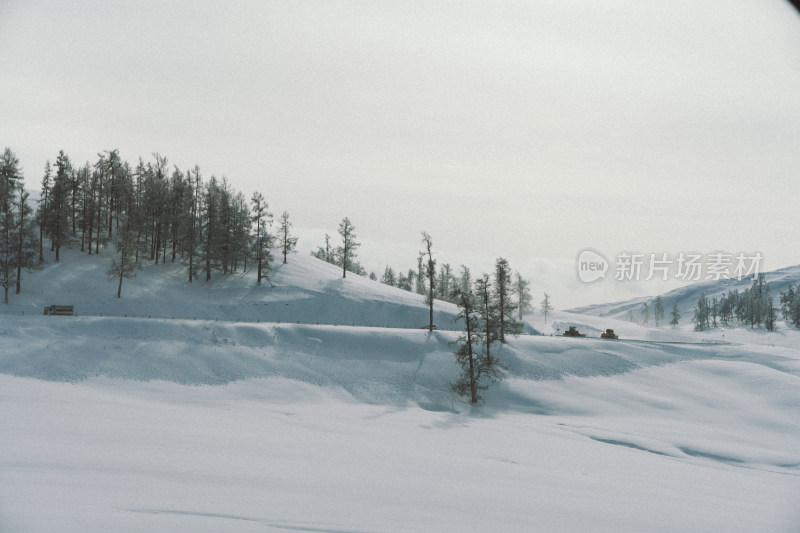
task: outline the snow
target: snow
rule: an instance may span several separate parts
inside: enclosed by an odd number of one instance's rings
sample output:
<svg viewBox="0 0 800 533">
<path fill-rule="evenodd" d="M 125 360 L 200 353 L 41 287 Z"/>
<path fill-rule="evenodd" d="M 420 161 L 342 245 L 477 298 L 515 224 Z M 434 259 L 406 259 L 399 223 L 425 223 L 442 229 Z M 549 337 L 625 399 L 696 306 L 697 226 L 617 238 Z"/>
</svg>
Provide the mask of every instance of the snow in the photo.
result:
<svg viewBox="0 0 800 533">
<path fill-rule="evenodd" d="M 649 328 L 612 318 L 556 311 L 546 325 L 536 313 L 527 324 L 549 335 L 575 324 L 588 338 L 521 335 L 496 352 L 510 368 L 506 380 L 485 392 L 485 405 L 473 409 L 452 395 L 449 386 L 459 371 L 452 355 L 454 306 L 437 302 L 437 332 L 426 332 L 427 310 L 421 297 L 348 274 L 343 281 L 337 269 L 304 255 L 292 256 L 270 276 L 275 286 L 256 287 L 253 272 L 188 283 L 182 266 L 148 264 L 136 279 L 124 281 L 122 300 L 115 299 L 116 283 L 103 275 L 109 261 L 70 252 L 62 262 L 25 276 L 23 290 L 0 315 L 0 530 L 28 532 L 71 531 L 335 531 L 796 531 L 800 522 L 800 332 L 784 328 L 772 334 L 740 328 L 696 333 L 689 328 Z M 77 317 L 42 317 L 42 307 L 55 303 L 76 305 Z M 621 334 L 617 341 L 596 338 L 608 326 Z"/>
<path fill-rule="evenodd" d="M 673 304 L 676 304 L 684 322 L 689 320 L 702 293 L 710 300 L 714 298 L 719 299 L 734 290 L 741 292 L 751 288 L 753 280 L 752 276 L 725 278 L 717 280 L 704 280 L 690 283 L 682 287 L 670 291 L 662 296 L 666 319 L 668 323 Z M 620 302 L 592 305 L 572 309 L 573 313 L 626 319 L 630 310 L 634 313 L 634 317 L 638 319 L 643 304 L 652 302 L 656 296 L 647 296 Z M 769 283 L 776 306 L 779 306 L 779 297 L 781 292 L 787 292 L 789 284 L 794 285 L 800 283 L 800 264 L 764 273 L 765 281 Z"/>
</svg>

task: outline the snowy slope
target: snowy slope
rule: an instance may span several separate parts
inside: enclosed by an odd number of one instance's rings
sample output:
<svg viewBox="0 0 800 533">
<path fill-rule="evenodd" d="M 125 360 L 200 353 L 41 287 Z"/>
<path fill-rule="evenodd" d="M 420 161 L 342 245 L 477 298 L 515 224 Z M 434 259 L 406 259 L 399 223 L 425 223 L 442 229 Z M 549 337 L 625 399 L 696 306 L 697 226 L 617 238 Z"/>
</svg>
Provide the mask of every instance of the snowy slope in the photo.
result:
<svg viewBox="0 0 800 533">
<path fill-rule="evenodd" d="M 307 323 L 405 327 L 420 327 L 427 324 L 428 318 L 424 297 L 351 274 L 343 280 L 339 268 L 307 255 L 291 255 L 287 264 L 275 264 L 273 273 L 259 287 L 256 283 L 256 274 L 251 265 L 249 271 L 226 275 L 214 273 L 209 283 L 202 272 L 189 284 L 187 266 L 178 263 L 154 264 L 148 261 L 135 278 L 123 281 L 122 299 L 116 298 L 118 280 L 106 278 L 105 273 L 111 263 L 111 252 L 101 250 L 101 256 L 89 256 L 76 250 L 63 251 L 60 264 L 50 260 L 42 270 L 23 275 L 23 290 L 21 295 L 10 295 L 10 305 L 0 313 L 41 313 L 43 307 L 54 304 L 72 304 L 80 316 L 124 316 Z M 440 327 L 451 328 L 456 311 L 454 304 L 436 301 L 435 306 L 435 320 Z"/>
<path fill-rule="evenodd" d="M 336 268 L 297 255 L 271 276 L 276 288 L 256 287 L 251 274 L 188 284 L 183 270 L 170 265 L 151 265 L 123 286 L 123 300 L 114 299 L 116 285 L 102 276 L 106 266 L 72 252 L 62 262 L 26 276 L 25 289 L 0 316 L 0 508 L 0 531 L 500 531 L 795 531 L 800 523 L 800 332 L 785 329 L 770 335 L 746 330 L 696 333 L 689 328 L 648 328 L 606 317 L 557 312 L 547 324 L 533 324 L 546 333 L 572 323 L 588 329 L 591 337 L 520 336 L 496 352 L 509 367 L 507 379 L 485 392 L 485 405 L 472 409 L 451 394 L 449 385 L 458 373 L 452 354 L 456 332 L 421 330 L 428 313 L 421 298 L 353 276 L 342 281 Z M 42 317 L 40 308 L 51 303 L 74 304 L 78 317 Z M 617 341 L 603 341 L 593 334 L 612 326 L 624 335 Z M 438 323 L 452 322 L 453 306 L 438 303 Z"/>
</svg>

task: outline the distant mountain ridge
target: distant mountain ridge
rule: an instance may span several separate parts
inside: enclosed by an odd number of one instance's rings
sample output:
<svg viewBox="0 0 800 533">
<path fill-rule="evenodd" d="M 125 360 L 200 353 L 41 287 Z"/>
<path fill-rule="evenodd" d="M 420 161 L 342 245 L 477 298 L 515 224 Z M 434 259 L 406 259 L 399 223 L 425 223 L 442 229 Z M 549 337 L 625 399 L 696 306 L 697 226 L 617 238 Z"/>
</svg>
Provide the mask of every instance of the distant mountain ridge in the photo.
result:
<svg viewBox="0 0 800 533">
<path fill-rule="evenodd" d="M 741 292 L 751 287 L 752 283 L 752 276 L 740 279 L 735 278 L 727 279 L 700 281 L 672 290 L 661 295 L 667 316 L 672 308 L 674 303 L 678 303 L 678 309 L 685 320 L 690 315 L 702 293 L 710 299 L 718 298 L 732 290 L 737 290 Z M 597 304 L 570 309 L 569 312 L 604 317 L 624 318 L 629 311 L 638 312 L 644 303 L 653 301 L 658 296 L 645 296 L 611 303 Z M 800 283 L 800 264 L 764 273 L 765 281 L 769 284 L 777 307 L 779 303 L 780 292 L 788 290 L 788 285 Z"/>
</svg>

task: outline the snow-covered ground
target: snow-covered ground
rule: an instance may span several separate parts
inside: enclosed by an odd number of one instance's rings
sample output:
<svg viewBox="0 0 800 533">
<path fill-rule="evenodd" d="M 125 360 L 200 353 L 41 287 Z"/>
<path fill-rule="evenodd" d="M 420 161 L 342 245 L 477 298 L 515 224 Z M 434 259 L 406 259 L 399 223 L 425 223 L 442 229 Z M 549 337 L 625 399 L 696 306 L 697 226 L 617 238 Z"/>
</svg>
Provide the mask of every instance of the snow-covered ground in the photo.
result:
<svg viewBox="0 0 800 533">
<path fill-rule="evenodd" d="M 275 286 L 256 287 L 252 272 L 187 284 L 183 267 L 149 264 L 136 279 L 124 281 L 122 300 L 115 299 L 116 284 L 102 275 L 109 263 L 72 252 L 62 262 L 26 276 L 22 290 L 0 314 L 0 531 L 335 531 L 798 531 L 800 516 L 800 332 L 784 328 L 773 334 L 742 329 L 696 333 L 689 328 L 649 328 L 610 318 L 557 311 L 545 325 L 537 312 L 529 325 L 549 335 L 576 324 L 589 338 L 521 335 L 497 352 L 509 367 L 508 378 L 485 393 L 486 403 L 475 410 L 454 397 L 448 385 L 459 374 L 452 353 L 454 306 L 437 303 L 438 332 L 426 332 L 427 312 L 421 297 L 350 275 L 343 281 L 337 268 L 297 254 L 270 276 Z M 75 304 L 77 317 L 45 317 L 40 309 L 49 304 Z M 610 327 L 622 335 L 619 341 L 601 341 L 599 332 Z"/>
</svg>

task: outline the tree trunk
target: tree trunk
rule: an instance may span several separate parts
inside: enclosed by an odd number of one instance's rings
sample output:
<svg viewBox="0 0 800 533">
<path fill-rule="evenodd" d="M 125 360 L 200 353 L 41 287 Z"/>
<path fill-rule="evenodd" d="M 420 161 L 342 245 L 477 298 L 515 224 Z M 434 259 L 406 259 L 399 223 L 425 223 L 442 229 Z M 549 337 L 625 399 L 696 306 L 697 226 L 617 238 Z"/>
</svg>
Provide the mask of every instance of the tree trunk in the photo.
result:
<svg viewBox="0 0 800 533">
<path fill-rule="evenodd" d="M 125 253 L 124 248 L 121 254 L 120 273 L 118 287 L 117 298 L 120 299 L 121 297 L 121 290 L 122 284 L 125 268 Z"/>
</svg>

